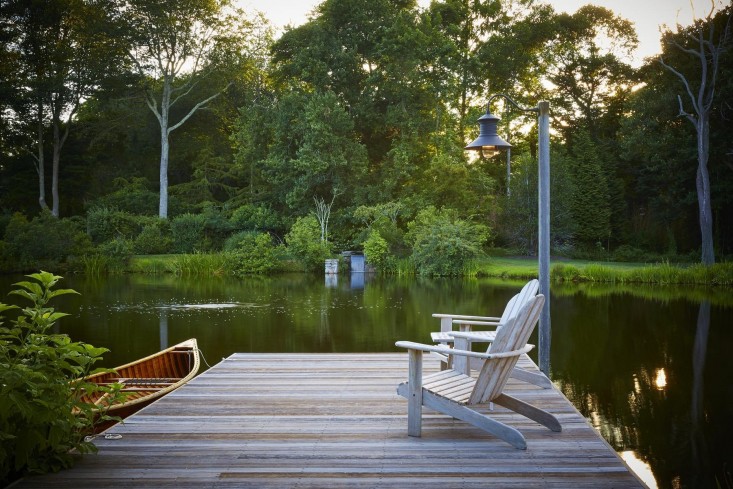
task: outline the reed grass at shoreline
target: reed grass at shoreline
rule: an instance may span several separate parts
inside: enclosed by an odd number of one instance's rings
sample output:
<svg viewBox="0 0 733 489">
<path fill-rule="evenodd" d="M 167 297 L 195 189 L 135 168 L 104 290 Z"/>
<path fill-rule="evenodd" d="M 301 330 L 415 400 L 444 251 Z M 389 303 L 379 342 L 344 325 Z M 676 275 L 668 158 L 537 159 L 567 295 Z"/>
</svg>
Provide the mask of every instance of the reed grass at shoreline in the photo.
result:
<svg viewBox="0 0 733 489">
<path fill-rule="evenodd" d="M 709 266 L 698 264 L 672 264 L 667 262 L 654 264 L 604 262 L 559 259 L 551 262 L 551 281 L 557 283 L 653 284 L 666 285 L 733 286 L 733 263 L 719 263 Z M 148 274 L 171 273 L 177 275 L 226 275 L 231 265 L 229 256 L 225 253 L 197 254 L 183 255 L 141 255 L 133 257 L 126 266 L 115 272 Z M 464 275 L 468 277 L 489 277 L 522 280 L 537 277 L 538 269 L 536 257 L 499 257 L 473 262 L 464 267 Z M 407 260 L 403 260 L 397 270 L 397 275 L 414 275 L 414 268 L 408 265 Z M 90 262 L 91 267 L 87 274 L 100 274 L 102 267 L 99 263 Z M 283 267 L 289 271 L 295 271 L 291 267 Z"/>
</svg>

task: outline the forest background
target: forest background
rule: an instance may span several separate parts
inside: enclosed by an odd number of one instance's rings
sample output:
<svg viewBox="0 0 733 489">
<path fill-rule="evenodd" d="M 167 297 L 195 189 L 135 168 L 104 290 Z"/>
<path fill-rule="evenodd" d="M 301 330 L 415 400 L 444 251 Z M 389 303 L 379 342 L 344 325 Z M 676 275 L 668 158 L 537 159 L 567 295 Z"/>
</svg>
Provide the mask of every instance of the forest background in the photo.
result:
<svg viewBox="0 0 733 489">
<path fill-rule="evenodd" d="M 233 251 L 242 273 L 270 271 L 289 256 L 308 268 L 322 268 L 323 258 L 342 250 L 364 250 L 374 266 L 395 271 L 407 259 L 419 272 L 442 275 L 464 273 L 467 261 L 491 254 L 535 254 L 537 238 L 537 140 L 535 119 L 499 102 L 491 108 L 503 118 L 498 130 L 512 145 L 510 168 L 505 154 L 486 158 L 467 155 L 462 149 L 476 134 L 476 123 L 490 94 L 502 92 L 528 107 L 547 99 L 551 105 L 551 218 L 553 254 L 584 259 L 645 262 L 700 261 L 702 241 L 696 185 L 699 178 L 698 144 L 693 124 L 698 92 L 708 89 L 711 238 L 718 260 L 733 253 L 733 144 L 730 135 L 733 93 L 733 65 L 730 47 L 731 6 L 719 5 L 692 25 L 663 32 L 663 53 L 634 68 L 630 59 L 638 40 L 632 24 L 605 8 L 588 5 L 571 14 L 557 12 L 547 3 L 529 0 L 502 1 L 436 0 L 424 9 L 411 0 L 324 0 L 305 24 L 287 29 L 277 40 L 264 17 L 219 0 L 10 0 L 0 3 L 0 233 L 0 268 L 6 271 L 36 270 L 39 266 L 89 267 L 89 256 L 124 259 L 130 255 Z"/>
</svg>

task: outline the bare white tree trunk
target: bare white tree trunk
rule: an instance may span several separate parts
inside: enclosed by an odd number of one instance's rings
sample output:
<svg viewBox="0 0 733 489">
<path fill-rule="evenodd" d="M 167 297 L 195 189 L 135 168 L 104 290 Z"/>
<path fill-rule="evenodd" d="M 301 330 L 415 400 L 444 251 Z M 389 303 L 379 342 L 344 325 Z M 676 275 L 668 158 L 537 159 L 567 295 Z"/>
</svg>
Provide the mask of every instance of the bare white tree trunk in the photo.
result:
<svg viewBox="0 0 733 489">
<path fill-rule="evenodd" d="M 337 191 L 334 191 L 332 199 L 330 203 L 326 204 L 324 199 L 320 197 L 314 197 L 314 201 L 316 206 L 316 217 L 320 225 L 321 231 L 321 242 L 326 242 L 328 238 L 328 223 L 330 216 L 331 208 L 337 195 Z"/>
<path fill-rule="evenodd" d="M 232 83 L 228 84 L 218 92 L 196 104 L 191 110 L 174 125 L 170 125 L 169 115 L 170 109 L 182 95 L 174 98 L 173 80 L 177 73 L 163 75 L 163 86 L 160 103 L 156 100 L 154 93 L 146 92 L 146 103 L 158 120 L 161 133 L 160 174 L 159 218 L 168 218 L 168 178 L 170 135 L 173 131 L 183 125 L 196 111 L 205 106 L 224 92 Z M 181 89 L 190 90 L 190 86 L 184 85 Z"/>
<path fill-rule="evenodd" d="M 167 129 L 161 125 L 161 150 L 159 176 L 160 187 L 159 198 L 159 218 L 168 218 L 168 173 L 169 151 L 169 139 Z"/>
<path fill-rule="evenodd" d="M 170 105 L 171 83 L 170 77 L 165 76 L 164 81 L 163 90 L 159 113 L 151 107 L 158 119 L 160 126 L 161 150 L 160 157 L 159 180 L 160 185 L 159 200 L 159 218 L 168 218 L 168 177 L 169 155 L 169 135 L 171 130 L 169 128 L 169 113 Z"/>
</svg>

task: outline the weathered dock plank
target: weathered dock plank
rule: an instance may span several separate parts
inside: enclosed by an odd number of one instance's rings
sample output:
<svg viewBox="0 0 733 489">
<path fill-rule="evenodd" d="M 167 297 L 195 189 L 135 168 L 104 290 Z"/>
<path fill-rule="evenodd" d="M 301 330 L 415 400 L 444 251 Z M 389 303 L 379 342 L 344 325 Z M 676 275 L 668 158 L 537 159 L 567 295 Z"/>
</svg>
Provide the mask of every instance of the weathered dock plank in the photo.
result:
<svg viewBox="0 0 733 489">
<path fill-rule="evenodd" d="M 564 428 L 559 434 L 498 406 L 491 415 L 519 429 L 527 439 L 528 450 L 516 450 L 508 444 L 453 418 L 424 410 L 423 438 L 407 437 L 407 402 L 395 393 L 396 385 L 407 377 L 407 354 L 235 354 L 121 424 L 109 429 L 106 433 L 123 435 L 118 439 L 96 438 L 99 454 L 84 456 L 74 468 L 55 474 L 25 478 L 13 488 L 174 487 L 178 488 L 281 487 L 423 487 L 427 488 L 544 487 L 644 487 L 641 483 L 561 393 L 510 380 L 508 392 L 555 414 Z M 439 364 L 426 358 L 426 371 L 435 370 Z M 537 369 L 526 356 L 519 363 L 526 368 Z"/>
</svg>

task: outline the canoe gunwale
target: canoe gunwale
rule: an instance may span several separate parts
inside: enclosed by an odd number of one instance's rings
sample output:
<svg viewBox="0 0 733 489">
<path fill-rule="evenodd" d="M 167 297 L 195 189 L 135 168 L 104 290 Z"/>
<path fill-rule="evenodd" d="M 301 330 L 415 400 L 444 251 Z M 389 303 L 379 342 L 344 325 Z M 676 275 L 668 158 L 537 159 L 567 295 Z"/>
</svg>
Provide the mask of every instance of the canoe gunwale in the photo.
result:
<svg viewBox="0 0 733 489">
<path fill-rule="evenodd" d="M 126 377 L 106 379 L 99 385 L 113 385 L 117 383 L 122 385 L 122 390 L 126 389 L 124 380 L 135 380 L 130 383 L 130 387 L 141 388 L 138 392 L 147 390 L 154 391 L 147 395 L 105 407 L 94 407 L 93 412 L 102 412 L 110 416 L 118 416 L 120 411 L 130 411 L 128 415 L 133 413 L 161 397 L 183 385 L 193 378 L 197 374 L 200 367 L 200 352 L 195 338 L 193 338 L 145 357 L 112 369 L 118 371 L 138 365 L 150 362 L 165 355 L 176 353 L 184 353 L 190 356 L 192 363 L 188 372 L 185 376 L 180 378 L 142 377 Z M 85 378 L 86 381 L 94 383 L 96 378 L 104 377 L 110 374 L 100 373 Z M 172 380 L 176 381 L 160 387 L 153 387 L 166 384 L 166 382 L 155 383 L 154 380 Z M 145 389 L 146 385 L 140 385 L 147 379 L 151 379 L 150 389 Z"/>
</svg>

